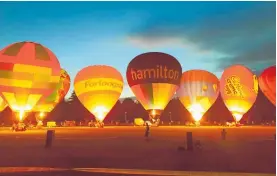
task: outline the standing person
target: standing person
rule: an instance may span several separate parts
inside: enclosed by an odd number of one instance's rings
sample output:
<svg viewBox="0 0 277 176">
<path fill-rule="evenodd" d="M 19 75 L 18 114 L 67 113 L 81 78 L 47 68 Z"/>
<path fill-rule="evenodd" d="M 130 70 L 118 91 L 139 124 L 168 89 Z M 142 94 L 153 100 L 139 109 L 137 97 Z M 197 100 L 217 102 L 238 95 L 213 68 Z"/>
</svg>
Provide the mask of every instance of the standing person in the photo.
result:
<svg viewBox="0 0 277 176">
<path fill-rule="evenodd" d="M 145 138 L 148 140 L 149 135 L 150 131 L 149 125 L 147 121 L 146 123 L 146 127 L 145 134 Z"/>
<path fill-rule="evenodd" d="M 14 122 L 12 126 L 12 131 L 16 131 L 16 127 L 17 127 L 16 123 Z"/>
</svg>

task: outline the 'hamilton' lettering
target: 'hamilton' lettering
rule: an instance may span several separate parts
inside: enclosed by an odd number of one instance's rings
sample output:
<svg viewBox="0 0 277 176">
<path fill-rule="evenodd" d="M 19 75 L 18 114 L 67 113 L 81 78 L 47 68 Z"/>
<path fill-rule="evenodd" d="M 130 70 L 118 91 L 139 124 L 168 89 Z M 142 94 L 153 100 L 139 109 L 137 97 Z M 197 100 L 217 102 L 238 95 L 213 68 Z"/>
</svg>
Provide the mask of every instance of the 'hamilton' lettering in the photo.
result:
<svg viewBox="0 0 277 176">
<path fill-rule="evenodd" d="M 171 79 L 178 80 L 180 76 L 180 72 L 172 69 L 168 69 L 166 66 L 158 65 L 157 64 L 156 68 L 151 68 L 136 70 L 131 68 L 131 75 L 133 80 L 150 79 L 163 79 L 163 78 L 167 79 Z"/>
</svg>

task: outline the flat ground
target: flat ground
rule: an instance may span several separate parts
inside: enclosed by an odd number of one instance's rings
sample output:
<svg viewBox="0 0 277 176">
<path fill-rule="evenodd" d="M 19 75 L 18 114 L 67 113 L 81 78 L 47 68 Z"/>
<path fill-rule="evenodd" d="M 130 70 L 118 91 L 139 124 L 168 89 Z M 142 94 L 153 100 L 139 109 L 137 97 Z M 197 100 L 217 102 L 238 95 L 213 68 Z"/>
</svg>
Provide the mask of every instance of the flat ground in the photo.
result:
<svg viewBox="0 0 277 176">
<path fill-rule="evenodd" d="M 225 128 L 227 132 L 227 136 L 225 141 L 221 140 L 221 135 L 222 127 L 186 127 L 152 127 L 150 133 L 150 140 L 147 142 L 144 138 L 144 127 L 106 127 L 102 129 L 83 127 L 55 128 L 55 138 L 51 149 L 44 149 L 46 133 L 46 130 L 31 130 L 24 132 L 12 132 L 8 129 L 4 128 L 0 129 L 0 153 L 1 157 L 0 162 L 0 167 L 41 167 L 84 168 L 88 167 L 99 168 L 149 169 L 191 171 L 239 172 L 258 173 L 276 173 L 276 142 L 273 137 L 276 132 L 276 127 L 241 127 Z M 202 146 L 202 150 L 196 148 L 193 152 L 187 151 L 177 151 L 178 146 L 185 146 L 186 134 L 189 131 L 193 133 L 193 140 L 200 140 Z"/>
</svg>

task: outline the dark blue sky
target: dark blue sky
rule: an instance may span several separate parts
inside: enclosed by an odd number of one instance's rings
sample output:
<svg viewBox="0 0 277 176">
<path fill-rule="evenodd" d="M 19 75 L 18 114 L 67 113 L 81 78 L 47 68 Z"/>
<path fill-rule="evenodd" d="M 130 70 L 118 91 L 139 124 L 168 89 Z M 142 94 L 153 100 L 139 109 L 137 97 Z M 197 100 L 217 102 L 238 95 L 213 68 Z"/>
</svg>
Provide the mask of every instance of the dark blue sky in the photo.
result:
<svg viewBox="0 0 277 176">
<path fill-rule="evenodd" d="M 88 65 L 103 64 L 114 66 L 125 76 L 126 68 L 130 60 L 140 53 L 151 51 L 159 51 L 168 53 L 176 57 L 182 65 L 183 71 L 191 69 L 204 69 L 214 73 L 219 77 L 226 66 L 239 63 L 244 64 L 256 72 L 276 63 L 276 2 L 271 2 L 0 2 L 0 49 L 11 43 L 25 40 L 39 42 L 52 50 L 58 57 L 62 66 L 70 73 L 72 81 L 79 70 Z M 122 97 L 133 95 L 126 85 Z"/>
</svg>

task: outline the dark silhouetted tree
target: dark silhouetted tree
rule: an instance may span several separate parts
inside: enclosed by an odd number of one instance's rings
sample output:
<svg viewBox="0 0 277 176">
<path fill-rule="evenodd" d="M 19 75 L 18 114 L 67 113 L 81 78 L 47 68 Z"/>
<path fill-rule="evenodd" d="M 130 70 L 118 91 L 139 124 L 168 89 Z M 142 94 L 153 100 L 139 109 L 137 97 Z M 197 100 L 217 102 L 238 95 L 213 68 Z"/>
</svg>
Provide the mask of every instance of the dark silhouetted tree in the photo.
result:
<svg viewBox="0 0 277 176">
<path fill-rule="evenodd" d="M 164 110 L 164 111 L 161 116 L 161 120 L 165 122 L 170 122 L 170 120 L 175 121 L 175 122 L 178 121 L 183 122 L 187 121 L 191 121 L 192 119 L 190 113 L 187 111 L 178 98 L 172 98 L 174 99 L 170 100 L 168 104 Z"/>
<path fill-rule="evenodd" d="M 227 108 L 224 103 L 220 95 L 219 95 L 217 99 L 207 112 L 204 115 L 201 121 L 205 121 L 212 122 L 217 121 L 215 122 L 220 122 L 224 123 L 228 121 L 233 121 L 233 119 L 232 115 Z"/>
<path fill-rule="evenodd" d="M 105 123 L 109 122 L 108 123 L 112 121 L 118 121 L 116 120 L 120 119 L 121 113 L 121 104 L 119 100 L 118 100 L 114 106 L 111 110 L 107 115 L 104 121 L 104 123 Z"/>
<path fill-rule="evenodd" d="M 66 120 L 66 118 L 65 117 L 67 113 L 67 109 L 69 108 L 69 104 L 64 98 L 60 103 L 56 105 L 56 106 L 47 116 L 47 120 L 51 120 L 59 122 Z"/>
<path fill-rule="evenodd" d="M 12 111 L 8 105 L 1 113 L 0 116 L 0 120 L 1 118 L 0 122 L 5 124 L 6 125 L 11 125 L 15 119 L 14 115 Z"/>
<path fill-rule="evenodd" d="M 137 105 L 134 101 L 133 99 L 129 98 L 125 98 L 121 104 L 120 113 L 119 119 L 117 119 L 121 122 L 125 122 L 127 120 L 130 122 L 132 122 L 135 117 L 136 119 L 137 115 L 137 108 L 136 110 Z"/>
<path fill-rule="evenodd" d="M 90 113 L 83 105 L 79 100 L 76 95 L 74 91 L 73 91 L 70 97 L 67 102 L 68 104 L 67 109 L 63 110 L 67 113 L 64 116 L 65 119 L 70 120 L 82 121 L 83 120 L 93 120 L 95 119 L 93 114 Z"/>
<path fill-rule="evenodd" d="M 250 110 L 244 115 L 246 116 L 242 118 L 246 121 L 254 121 L 259 123 L 262 122 L 269 122 L 275 120 L 276 120 L 276 108 L 259 89 L 258 95 L 256 100 L 254 104 Z"/>
<path fill-rule="evenodd" d="M 137 101 L 135 102 L 135 106 L 134 117 L 133 116 L 132 121 L 134 121 L 134 118 L 142 118 L 145 120 L 149 120 L 149 116 L 148 112 L 147 112 L 139 101 Z"/>
</svg>

